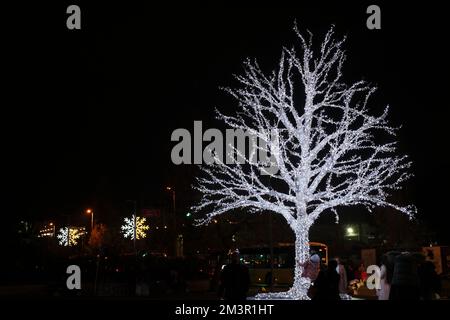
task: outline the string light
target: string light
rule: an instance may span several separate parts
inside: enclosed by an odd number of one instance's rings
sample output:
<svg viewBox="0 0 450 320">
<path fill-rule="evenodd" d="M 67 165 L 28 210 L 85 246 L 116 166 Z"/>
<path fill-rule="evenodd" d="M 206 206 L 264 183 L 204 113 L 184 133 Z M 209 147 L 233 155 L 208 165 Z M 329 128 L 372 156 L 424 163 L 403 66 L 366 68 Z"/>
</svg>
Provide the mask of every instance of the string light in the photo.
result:
<svg viewBox="0 0 450 320">
<path fill-rule="evenodd" d="M 312 33 L 306 39 L 295 26 L 294 30 L 298 37 L 302 49 L 300 55 L 293 49 L 284 48 L 277 70 L 269 75 L 262 72 L 257 62 L 247 60 L 244 65 L 244 74 L 235 76 L 240 85 L 238 89 L 226 88 L 227 92 L 236 99 L 241 109 L 234 117 L 218 112 L 218 118 L 232 129 L 252 133 L 263 143 L 257 147 L 257 151 L 269 154 L 276 163 L 277 172 L 264 171 L 264 165 L 251 161 L 253 154 L 244 159 L 245 163 L 227 165 L 217 157 L 211 165 L 202 166 L 203 176 L 198 178 L 195 188 L 203 194 L 202 200 L 192 208 L 195 212 L 208 212 L 204 217 L 196 220 L 197 225 L 216 222 L 215 217 L 225 212 L 246 208 L 250 212 L 272 211 L 283 216 L 295 234 L 295 273 L 293 286 L 288 292 L 259 294 L 254 299 L 308 299 L 307 292 L 311 284 L 310 280 L 302 276 L 302 264 L 309 259 L 309 229 L 323 212 L 332 212 L 339 219 L 336 207 L 362 205 L 370 210 L 378 206 L 391 207 L 413 218 L 416 211 L 415 206 L 400 206 L 389 201 L 390 192 L 401 188 L 402 183 L 411 176 L 407 171 L 411 164 L 405 156 L 397 156 L 395 142 L 381 143 L 375 141 L 375 136 L 395 137 L 397 129 L 387 123 L 388 108 L 379 116 L 373 116 L 368 113 L 367 103 L 376 88 L 363 81 L 348 85 L 342 81 L 342 67 L 346 57 L 343 47 L 345 39 L 335 40 L 333 27 L 327 32 L 319 50 L 313 50 Z M 233 154 L 239 155 L 238 150 L 233 148 Z M 304 97 L 304 101 L 295 101 L 300 97 Z M 271 136 L 276 131 L 276 140 Z"/>
</svg>

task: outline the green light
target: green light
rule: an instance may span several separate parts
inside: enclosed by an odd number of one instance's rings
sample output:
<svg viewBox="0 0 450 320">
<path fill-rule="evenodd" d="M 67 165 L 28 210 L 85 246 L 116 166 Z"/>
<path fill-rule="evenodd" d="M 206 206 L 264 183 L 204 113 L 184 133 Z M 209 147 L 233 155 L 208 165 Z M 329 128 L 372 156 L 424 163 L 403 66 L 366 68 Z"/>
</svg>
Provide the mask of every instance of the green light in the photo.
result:
<svg viewBox="0 0 450 320">
<path fill-rule="evenodd" d="M 192 214 L 188 212 L 186 215 L 186 217 L 190 217 L 191 215 Z"/>
</svg>

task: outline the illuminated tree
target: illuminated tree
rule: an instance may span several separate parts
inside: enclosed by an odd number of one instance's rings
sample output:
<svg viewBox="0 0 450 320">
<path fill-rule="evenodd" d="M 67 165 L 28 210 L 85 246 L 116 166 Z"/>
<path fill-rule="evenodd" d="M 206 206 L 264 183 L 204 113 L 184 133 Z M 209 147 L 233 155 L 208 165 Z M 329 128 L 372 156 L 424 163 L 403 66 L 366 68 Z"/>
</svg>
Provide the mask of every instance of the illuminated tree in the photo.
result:
<svg viewBox="0 0 450 320">
<path fill-rule="evenodd" d="M 197 179 L 196 188 L 203 194 L 202 201 L 192 209 L 207 213 L 198 223 L 206 224 L 220 214 L 238 209 L 246 209 L 250 212 L 269 211 L 282 215 L 295 234 L 295 274 L 293 287 L 285 293 L 258 294 L 257 298 L 277 298 L 308 299 L 307 291 L 311 283 L 309 279 L 302 277 L 302 265 L 309 257 L 309 230 L 322 212 L 333 212 L 338 223 L 338 207 L 361 205 L 370 210 L 378 206 L 392 207 L 412 218 L 416 210 L 415 206 L 403 206 L 392 203 L 389 196 L 390 192 L 401 188 L 401 184 L 410 176 L 406 169 L 411 165 L 406 156 L 397 155 L 394 139 L 397 129 L 387 123 L 388 108 L 379 116 L 370 116 L 367 103 L 376 88 L 361 80 L 348 86 L 342 79 L 342 68 L 346 55 L 343 49 L 344 39 L 335 39 L 333 27 L 329 30 L 318 48 L 314 50 L 311 32 L 306 38 L 295 26 L 294 30 L 300 42 L 300 51 L 284 48 L 277 69 L 270 74 L 263 73 L 257 63 L 247 59 L 244 65 L 244 74 L 235 76 L 241 87 L 224 89 L 238 101 L 240 109 L 237 115 L 231 116 L 218 112 L 218 116 L 232 129 L 249 132 L 258 138 L 257 151 L 269 154 L 278 170 L 267 170 L 269 164 L 251 160 L 255 151 L 244 157 L 244 163 L 226 164 L 216 155 L 214 164 L 202 166 L 203 176 Z M 233 147 L 233 155 L 245 156 Z"/>
<path fill-rule="evenodd" d="M 135 218 L 134 214 L 131 218 L 124 218 L 124 223 L 121 227 L 124 237 L 127 238 L 134 240 L 135 235 L 136 233 L 136 240 L 142 239 L 146 237 L 146 232 L 149 228 L 149 226 L 145 224 L 147 218 L 143 217 L 137 217 Z M 136 222 L 136 228 L 135 225 L 135 220 Z"/>
<path fill-rule="evenodd" d="M 89 247 L 93 248 L 92 249 L 96 248 L 97 249 L 101 247 L 105 242 L 108 229 L 107 228 L 104 224 L 98 223 L 97 223 L 92 231 L 91 230 L 90 236 L 88 242 Z"/>
</svg>

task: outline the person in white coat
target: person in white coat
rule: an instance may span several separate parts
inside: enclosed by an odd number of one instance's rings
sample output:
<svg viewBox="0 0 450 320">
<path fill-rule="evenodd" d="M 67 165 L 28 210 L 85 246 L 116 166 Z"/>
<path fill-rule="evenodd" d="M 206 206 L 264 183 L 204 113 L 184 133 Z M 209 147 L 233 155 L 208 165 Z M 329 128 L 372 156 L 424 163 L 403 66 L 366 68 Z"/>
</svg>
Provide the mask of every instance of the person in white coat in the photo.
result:
<svg viewBox="0 0 450 320">
<path fill-rule="evenodd" d="M 336 271 L 339 275 L 340 276 L 339 287 L 339 293 L 345 294 L 348 290 L 348 286 L 347 275 L 346 270 L 344 266 L 341 262 L 338 256 L 335 259 L 337 263 Z"/>
<path fill-rule="evenodd" d="M 390 291 L 392 278 L 393 277 L 394 259 L 397 253 L 393 252 L 385 253 L 381 258 L 380 277 L 380 287 L 377 291 L 378 300 L 389 300 Z"/>
</svg>

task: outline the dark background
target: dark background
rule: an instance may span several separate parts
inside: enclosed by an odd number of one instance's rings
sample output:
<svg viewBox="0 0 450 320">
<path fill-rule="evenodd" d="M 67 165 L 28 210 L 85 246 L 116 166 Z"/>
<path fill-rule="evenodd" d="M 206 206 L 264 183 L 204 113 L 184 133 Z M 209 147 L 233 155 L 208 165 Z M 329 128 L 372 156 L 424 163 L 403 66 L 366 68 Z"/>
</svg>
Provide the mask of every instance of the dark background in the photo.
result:
<svg viewBox="0 0 450 320">
<path fill-rule="evenodd" d="M 122 205 L 128 199 L 138 199 L 144 205 L 155 205 L 170 201 L 164 189 L 166 185 L 175 185 L 182 210 L 193 204 L 196 198 L 189 187 L 196 172 L 193 166 L 173 166 L 170 160 L 172 130 L 182 127 L 192 130 L 194 120 L 203 120 L 205 127 L 219 126 L 214 121 L 214 106 L 230 111 L 236 107 L 218 87 L 233 85 L 232 74 L 241 72 L 242 60 L 255 56 L 267 72 L 276 66 L 283 45 L 290 46 L 296 42 L 292 27 L 295 19 L 301 30 L 309 29 L 319 38 L 334 23 L 339 35 L 347 35 L 347 62 L 344 72 L 347 81 L 365 79 L 378 85 L 379 90 L 372 104 L 374 113 L 380 112 L 385 104 L 391 105 L 392 124 L 403 126 L 398 137 L 401 151 L 411 156 L 415 176 L 399 197 L 418 206 L 420 220 L 431 227 L 440 243 L 449 244 L 448 182 L 449 178 L 447 101 L 449 61 L 447 17 L 442 2 L 413 3 L 397 1 L 395 5 L 378 1 L 345 2 L 299 1 L 238 4 L 224 1 L 211 5 L 201 4 L 155 3 L 108 2 L 93 4 L 85 1 L 5 5 L 2 10 L 2 39 L 3 45 L 1 129 L 3 201 L 0 206 L 3 236 L 7 237 L 21 219 L 35 220 L 78 215 L 87 207 L 94 207 L 100 221 L 111 217 L 108 210 Z M 69 4 L 79 4 L 82 11 L 82 30 L 66 29 L 66 9 Z M 366 29 L 366 7 L 371 4 L 379 4 L 382 12 L 382 30 Z"/>
</svg>

